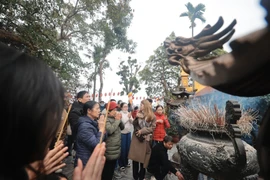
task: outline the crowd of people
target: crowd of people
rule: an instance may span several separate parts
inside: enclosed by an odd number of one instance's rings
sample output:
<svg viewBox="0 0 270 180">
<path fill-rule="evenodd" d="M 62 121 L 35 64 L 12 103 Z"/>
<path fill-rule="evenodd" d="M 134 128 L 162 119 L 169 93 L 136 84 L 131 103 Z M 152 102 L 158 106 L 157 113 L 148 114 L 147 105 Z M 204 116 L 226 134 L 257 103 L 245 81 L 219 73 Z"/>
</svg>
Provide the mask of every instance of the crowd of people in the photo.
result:
<svg viewBox="0 0 270 180">
<path fill-rule="evenodd" d="M 132 108 L 132 106 L 128 103 L 112 99 L 107 104 L 103 101 L 99 102 L 91 101 L 87 91 L 80 91 L 77 96 L 77 100 L 73 104 L 68 118 L 73 131 L 76 133 L 76 137 L 72 136 L 74 144 L 74 149 L 76 153 L 74 164 L 76 168 L 78 159 L 81 159 L 84 167 L 86 165 L 87 161 L 91 156 L 94 149 L 100 142 L 101 134 L 106 134 L 102 137 L 102 141 L 106 143 L 106 148 L 105 155 L 106 159 L 101 179 L 108 180 L 121 178 L 121 172 L 126 172 L 126 168 L 132 167 L 132 175 L 135 180 L 139 180 L 148 179 L 149 174 L 156 177 L 157 180 L 161 179 L 164 175 L 161 176 L 156 173 L 152 173 L 147 170 L 149 162 L 151 164 L 151 155 L 156 156 L 151 150 L 158 144 L 166 149 L 170 149 L 172 147 L 165 144 L 171 143 L 172 145 L 171 138 L 166 133 L 165 129 L 170 127 L 168 120 L 164 113 L 164 108 L 160 105 L 156 106 L 156 108 L 153 112 L 151 99 L 141 101 L 140 108 L 136 107 Z M 167 155 L 160 163 L 160 167 L 167 166 L 170 162 Z M 173 172 L 179 179 L 183 178 L 180 173 L 176 168 Z M 107 120 L 105 120 L 106 112 L 107 114 Z M 165 172 L 163 169 L 162 171 L 163 175 Z M 152 161 L 157 159 L 153 158 Z M 165 152 L 163 148 L 162 152 Z"/>
<path fill-rule="evenodd" d="M 167 119 L 163 114 L 163 106 L 158 106 L 154 114 L 151 103 L 147 100 L 143 100 L 139 107 L 133 107 L 128 103 L 112 100 L 108 103 L 91 101 L 88 92 L 82 91 L 77 94 L 76 100 L 72 105 L 68 105 L 65 100 L 65 94 L 63 86 L 52 70 L 41 61 L 5 45 L 0 43 L 0 70 L 1 74 L 0 79 L 0 98 L 2 119 L 1 124 L 1 137 L 3 137 L 1 152 L 3 159 L 2 161 L 3 165 L 0 171 L 0 179 L 20 179 L 24 180 L 45 179 L 59 179 L 64 180 L 68 178 L 57 170 L 65 166 L 64 160 L 68 155 L 72 155 L 72 151 L 75 152 L 73 180 L 109 180 L 113 179 L 117 170 L 124 171 L 132 165 L 134 179 L 145 179 L 148 172 L 147 168 L 151 161 L 152 149 L 156 147 L 155 143 L 170 149 L 165 145 L 169 142 L 164 129 L 170 126 Z M 179 179 L 183 179 L 178 172 L 170 169 L 170 172 L 175 173 Z M 161 167 L 165 165 L 163 160 L 159 162 Z M 159 179 L 155 172 L 152 175 Z M 169 163 L 168 158 L 165 158 L 167 163 Z M 65 129 L 63 134 L 61 127 Z M 66 116 L 68 120 L 65 124 Z M 68 127 L 72 133 L 68 132 Z"/>
</svg>

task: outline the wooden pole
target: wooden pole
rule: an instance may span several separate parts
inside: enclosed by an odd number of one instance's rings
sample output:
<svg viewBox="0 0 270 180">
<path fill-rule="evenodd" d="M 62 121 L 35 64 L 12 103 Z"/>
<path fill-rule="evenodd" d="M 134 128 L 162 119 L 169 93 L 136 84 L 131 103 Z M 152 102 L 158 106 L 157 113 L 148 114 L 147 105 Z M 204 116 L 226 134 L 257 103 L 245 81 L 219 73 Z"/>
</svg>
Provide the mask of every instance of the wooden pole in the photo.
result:
<svg viewBox="0 0 270 180">
<path fill-rule="evenodd" d="M 66 122 L 67 121 L 70 110 L 71 110 L 72 104 L 70 104 L 68 110 L 67 114 L 66 115 L 63 123 L 62 124 L 62 125 L 59 135 L 55 144 L 58 144 L 59 141 L 63 133 L 63 132 Z"/>
<path fill-rule="evenodd" d="M 110 102 L 113 90 L 113 88 L 111 91 L 109 100 L 106 108 L 106 112 L 104 121 L 104 125 L 103 129 L 105 130 L 107 120 L 109 108 L 110 106 Z M 99 143 L 101 144 L 103 140 L 104 135 L 104 131 L 103 131 L 100 138 L 100 142 Z"/>
</svg>

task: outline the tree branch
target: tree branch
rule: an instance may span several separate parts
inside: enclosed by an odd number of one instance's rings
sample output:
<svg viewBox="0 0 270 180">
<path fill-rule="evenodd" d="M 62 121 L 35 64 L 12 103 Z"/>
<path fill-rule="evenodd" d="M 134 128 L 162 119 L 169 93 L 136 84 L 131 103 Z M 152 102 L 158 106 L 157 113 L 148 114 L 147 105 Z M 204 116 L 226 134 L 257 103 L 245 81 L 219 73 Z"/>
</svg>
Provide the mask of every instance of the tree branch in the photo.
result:
<svg viewBox="0 0 270 180">
<path fill-rule="evenodd" d="M 24 45 L 29 48 L 31 49 L 29 50 L 35 51 L 38 49 L 32 44 L 24 40 L 20 37 L 12 33 L 5 30 L 1 30 L 0 28 L 0 39 L 2 42 L 14 44 L 20 45 Z"/>
<path fill-rule="evenodd" d="M 62 25 L 61 24 L 61 29 L 60 36 L 57 41 L 61 40 L 65 40 L 69 38 L 68 37 L 72 34 L 74 33 L 72 32 L 68 34 L 70 35 L 65 35 L 64 30 L 64 28 L 69 20 L 74 16 L 79 13 L 79 12 L 84 10 L 84 7 L 80 8 L 78 8 L 79 0 L 77 0 L 74 7 L 73 12 L 68 15 L 67 16 L 64 21 Z"/>
</svg>

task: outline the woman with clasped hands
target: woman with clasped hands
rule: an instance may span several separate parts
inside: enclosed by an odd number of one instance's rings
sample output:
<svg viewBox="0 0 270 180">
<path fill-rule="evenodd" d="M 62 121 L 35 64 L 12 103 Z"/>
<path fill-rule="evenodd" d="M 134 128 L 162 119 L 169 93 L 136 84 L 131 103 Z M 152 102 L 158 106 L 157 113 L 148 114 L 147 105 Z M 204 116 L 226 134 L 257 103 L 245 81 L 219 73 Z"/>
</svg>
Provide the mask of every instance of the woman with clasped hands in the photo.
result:
<svg viewBox="0 0 270 180">
<path fill-rule="evenodd" d="M 78 159 L 82 159 L 83 166 L 85 166 L 93 151 L 95 147 L 99 144 L 102 132 L 104 132 L 104 117 L 102 114 L 99 118 L 100 112 L 100 108 L 99 103 L 98 103 L 94 101 L 89 101 L 84 104 L 83 108 L 83 112 L 84 116 L 80 117 L 78 121 L 77 141 L 76 142 L 76 155 L 74 164 L 76 167 Z"/>
<path fill-rule="evenodd" d="M 102 179 L 105 180 L 109 180 L 113 179 L 114 170 L 118 159 L 120 155 L 121 151 L 121 132 L 124 128 L 124 126 L 121 120 L 122 117 L 120 112 L 117 112 L 118 105 L 114 102 L 109 102 L 106 107 L 106 110 L 108 110 L 108 118 L 106 122 L 106 131 L 107 135 L 106 142 L 106 150 L 105 154 L 106 160 L 104 167 L 104 169 L 102 175 Z"/>
</svg>

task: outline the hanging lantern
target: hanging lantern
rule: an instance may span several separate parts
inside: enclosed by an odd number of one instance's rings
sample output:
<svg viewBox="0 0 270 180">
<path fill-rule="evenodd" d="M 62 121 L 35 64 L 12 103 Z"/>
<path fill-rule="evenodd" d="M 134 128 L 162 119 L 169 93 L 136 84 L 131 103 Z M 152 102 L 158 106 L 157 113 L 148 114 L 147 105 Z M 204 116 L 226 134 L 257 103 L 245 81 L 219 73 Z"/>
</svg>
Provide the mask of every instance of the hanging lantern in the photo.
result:
<svg viewBox="0 0 270 180">
<path fill-rule="evenodd" d="M 115 93 L 113 93 L 113 96 L 115 96 Z"/>
<path fill-rule="evenodd" d="M 141 96 L 140 99 L 142 98 Z"/>
<path fill-rule="evenodd" d="M 102 93 L 101 92 L 100 97 L 102 97 Z"/>
<path fill-rule="evenodd" d="M 132 98 L 134 101 L 134 96 Z"/>
<path fill-rule="evenodd" d="M 105 96 L 107 96 L 107 93 L 105 93 Z"/>
<path fill-rule="evenodd" d="M 94 94 L 92 94 L 92 97 L 94 97 Z"/>
<path fill-rule="evenodd" d="M 118 92 L 117 94 L 119 97 L 120 93 L 120 92 Z"/>
<path fill-rule="evenodd" d="M 111 96 L 111 93 L 108 93 L 108 96 Z"/>
<path fill-rule="evenodd" d="M 136 97 L 136 100 L 138 100 L 138 97 Z"/>
</svg>

